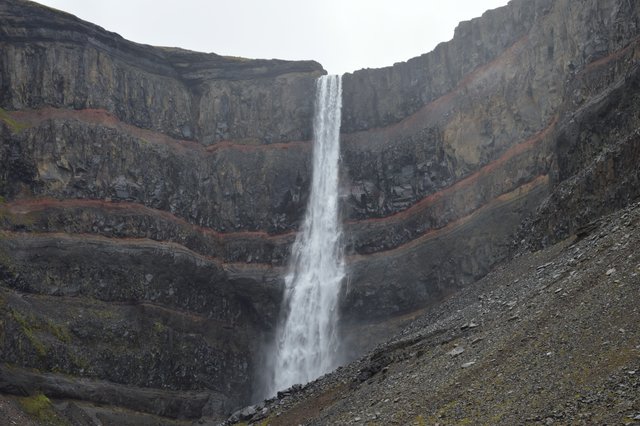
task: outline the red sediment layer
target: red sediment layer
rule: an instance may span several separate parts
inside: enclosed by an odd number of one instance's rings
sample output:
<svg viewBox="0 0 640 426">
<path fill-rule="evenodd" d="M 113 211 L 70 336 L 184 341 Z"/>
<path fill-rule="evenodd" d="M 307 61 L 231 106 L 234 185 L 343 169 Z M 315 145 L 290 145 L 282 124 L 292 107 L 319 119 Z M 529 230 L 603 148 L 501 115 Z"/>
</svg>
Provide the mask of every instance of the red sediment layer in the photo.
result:
<svg viewBox="0 0 640 426">
<path fill-rule="evenodd" d="M 17 200 L 7 203 L 0 207 L 6 209 L 13 214 L 23 215 L 35 212 L 45 211 L 49 209 L 86 208 L 95 208 L 107 211 L 118 212 L 125 212 L 129 211 L 138 213 L 147 216 L 158 217 L 169 222 L 175 223 L 181 226 L 190 228 L 195 232 L 201 233 L 219 240 L 232 239 L 250 239 L 273 240 L 284 239 L 295 233 L 292 231 L 280 234 L 271 234 L 261 231 L 241 231 L 224 233 L 208 228 L 193 224 L 166 211 L 151 208 L 138 203 L 124 202 L 111 202 L 103 200 L 72 199 L 60 200 L 48 198 L 33 198 L 27 199 Z"/>
<path fill-rule="evenodd" d="M 469 214 L 453 221 L 442 227 L 437 229 L 431 229 L 417 237 L 405 243 L 393 248 L 386 250 L 364 255 L 355 255 L 349 256 L 349 261 L 352 262 L 360 261 L 371 257 L 384 256 L 394 256 L 402 253 L 428 241 L 444 235 L 448 234 L 472 221 L 477 216 L 502 204 L 513 200 L 525 195 L 538 186 L 547 184 L 549 180 L 548 175 L 541 175 L 509 192 L 498 196 L 489 202 L 479 207 Z"/>
<path fill-rule="evenodd" d="M 34 211 L 52 208 L 70 208 L 74 207 L 87 208 L 97 208 L 115 211 L 122 211 L 129 210 L 152 216 L 161 217 L 168 221 L 191 227 L 200 232 L 205 233 L 219 239 L 232 238 L 247 238 L 276 239 L 291 235 L 293 231 L 274 235 L 261 231 L 222 232 L 192 224 L 168 212 L 147 207 L 141 204 L 126 202 L 112 202 L 101 200 L 74 199 L 60 200 L 46 198 L 18 200 L 5 204 L 5 208 L 15 214 L 27 214 Z M 398 221 L 417 213 L 443 198 L 449 196 L 456 191 L 466 188 L 474 184 L 481 178 L 490 174 L 515 156 L 520 155 L 536 146 L 555 126 L 557 118 L 554 118 L 551 124 L 528 139 L 510 148 L 497 159 L 486 165 L 477 171 L 446 188 L 422 199 L 407 209 L 385 217 L 348 221 L 347 224 L 367 223 L 389 221 Z"/>
<path fill-rule="evenodd" d="M 77 110 L 46 107 L 38 110 L 6 111 L 14 119 L 32 125 L 36 125 L 48 119 L 76 119 L 94 124 L 100 124 L 110 128 L 119 129 L 139 138 L 176 147 L 204 153 L 210 153 L 228 149 L 235 149 L 243 152 L 273 149 L 309 148 L 309 141 L 296 141 L 268 144 L 244 144 L 233 141 L 221 141 L 211 145 L 205 146 L 196 141 L 176 139 L 156 131 L 140 128 L 123 122 L 105 109 L 87 109 Z M 493 60 L 476 68 L 470 72 L 450 91 L 433 100 L 405 118 L 398 122 L 384 127 L 373 128 L 353 133 L 353 135 L 361 133 L 394 131 L 407 126 L 427 112 L 435 110 L 443 104 L 447 104 L 458 94 L 492 70 L 514 60 L 515 56 L 526 48 L 529 36 L 525 35 L 516 41 L 501 54 Z M 620 58 L 631 50 L 636 48 L 640 41 L 640 37 L 636 37 L 626 46 L 604 57 L 590 63 L 580 72 L 586 72 Z"/>
<path fill-rule="evenodd" d="M 384 127 L 377 127 L 355 132 L 351 134 L 355 136 L 370 133 L 381 133 L 385 134 L 392 133 L 409 128 L 413 125 L 415 121 L 421 119 L 426 115 L 448 106 L 453 103 L 454 98 L 461 94 L 477 80 L 481 79 L 485 74 L 514 60 L 515 56 L 526 48 L 528 41 L 528 36 L 525 35 L 516 41 L 493 60 L 485 64 L 479 66 L 464 76 L 453 89 L 428 103 L 398 122 Z M 348 142 L 361 142 L 366 143 L 366 140 L 348 140 Z"/>
<path fill-rule="evenodd" d="M 5 204 L 3 208 L 14 214 L 26 214 L 37 211 L 45 211 L 49 209 L 82 208 L 95 208 L 118 212 L 132 211 L 141 214 L 159 218 L 174 223 L 223 242 L 236 239 L 264 240 L 285 243 L 294 235 L 295 231 L 275 235 L 260 231 L 222 232 L 192 224 L 168 212 L 147 207 L 141 204 L 126 202 L 112 202 L 101 200 L 86 200 L 82 199 L 60 200 L 42 198 L 34 199 L 17 200 Z M 555 117 L 550 125 L 527 140 L 510 148 L 500 157 L 469 176 L 442 190 L 432 194 L 424 198 L 405 210 L 385 217 L 347 221 L 346 226 L 371 223 L 376 224 L 396 224 L 422 212 L 436 203 L 441 202 L 459 191 L 464 190 L 476 184 L 481 179 L 493 173 L 498 168 L 504 165 L 507 161 L 532 149 L 551 132 L 557 121 Z"/>
<path fill-rule="evenodd" d="M 452 90 L 433 100 L 405 118 L 398 122 L 384 127 L 371 128 L 346 135 L 346 143 L 359 143 L 366 144 L 370 142 L 366 134 L 381 134 L 388 138 L 389 134 L 409 129 L 419 120 L 423 120 L 427 116 L 438 111 L 445 111 L 451 109 L 457 96 L 464 95 L 464 91 L 477 81 L 482 79 L 490 72 L 514 61 L 519 53 L 525 50 L 529 40 L 527 34 L 514 43 L 495 59 L 478 67 L 466 75 Z M 626 46 L 604 57 L 590 63 L 579 73 L 585 73 L 619 59 L 637 47 L 640 42 L 640 37 L 637 37 Z"/>
<path fill-rule="evenodd" d="M 544 139 L 553 129 L 558 121 L 555 116 L 550 125 L 537 133 L 527 140 L 516 145 L 510 148 L 497 159 L 486 165 L 477 171 L 446 188 L 430 195 L 424 198 L 405 210 L 398 212 L 386 217 L 365 219 L 357 221 L 349 221 L 348 224 L 386 222 L 393 221 L 397 222 L 402 220 L 409 216 L 414 215 L 422 211 L 431 205 L 451 195 L 455 192 L 473 185 L 480 179 L 492 173 L 499 167 L 504 165 L 507 161 L 532 149 Z"/>
<path fill-rule="evenodd" d="M 228 272 L 241 271 L 250 271 L 254 272 L 275 271 L 282 269 L 268 264 L 262 264 L 234 262 L 224 262 L 217 258 L 195 252 L 180 244 L 173 242 L 160 242 L 144 238 L 114 238 L 85 234 L 70 234 L 58 232 L 48 233 L 21 233 L 0 230 L 0 234 L 9 235 L 17 239 L 32 238 L 48 238 L 118 245 L 123 245 L 143 247 L 152 247 L 185 252 L 202 260 L 214 263 Z M 430 240 L 452 232 L 468 223 L 476 217 L 486 211 L 527 194 L 533 189 L 541 185 L 547 184 L 549 179 L 548 175 L 541 175 L 509 192 L 498 196 L 489 202 L 479 207 L 469 214 L 451 222 L 441 228 L 429 230 L 417 237 L 405 243 L 391 249 L 364 255 L 350 255 L 347 260 L 350 263 L 378 256 L 392 256 L 400 254 Z"/>
<path fill-rule="evenodd" d="M 243 151 L 252 151 L 270 149 L 285 149 L 293 147 L 310 148 L 310 143 L 299 141 L 266 145 L 245 145 L 230 141 L 225 141 L 206 147 L 197 142 L 175 139 L 159 132 L 139 128 L 122 122 L 115 116 L 104 110 L 97 109 L 75 110 L 45 108 L 40 110 L 9 112 L 12 117 L 18 120 L 33 124 L 49 119 L 76 119 L 122 130 L 149 141 L 169 145 L 175 148 L 205 155 L 223 150 L 232 149 Z M 502 156 L 447 188 L 430 195 L 403 211 L 385 217 L 348 221 L 347 224 L 370 223 L 399 222 L 425 209 L 429 206 L 461 189 L 467 188 L 502 165 L 510 159 L 527 151 L 537 144 L 555 125 L 557 118 L 554 118 L 550 125 L 529 139 L 508 149 Z M 115 209 L 133 209 L 148 214 L 158 215 L 168 220 L 192 227 L 199 232 L 205 233 L 219 239 L 234 238 L 277 239 L 294 234 L 290 232 L 284 234 L 272 235 L 262 231 L 222 232 L 194 225 L 167 212 L 156 210 L 132 203 L 113 203 L 97 200 L 43 200 L 18 201 L 7 204 L 12 210 L 20 205 L 28 209 L 35 209 L 38 204 L 43 208 L 63 208 L 67 206 L 108 208 Z M 525 36 L 518 40 L 492 61 L 478 67 L 463 78 L 454 89 L 434 100 L 398 123 L 382 128 L 371 129 L 358 133 L 377 132 L 391 132 L 397 129 L 410 126 L 427 111 L 433 111 L 450 102 L 470 85 L 487 75 L 485 74 L 514 60 L 521 51 L 526 48 L 529 39 Z M 640 36 L 629 45 L 607 56 L 590 63 L 584 71 L 603 65 L 622 56 L 637 46 Z"/>
<path fill-rule="evenodd" d="M 308 141 L 294 141 L 281 143 L 248 145 L 232 141 L 223 141 L 209 146 L 205 146 L 196 141 L 183 140 L 170 137 L 163 133 L 147 129 L 140 128 L 122 121 L 109 112 L 103 109 L 87 109 L 77 110 L 47 107 L 37 110 L 26 110 L 6 112 L 15 120 L 34 126 L 48 120 L 76 120 L 91 124 L 100 125 L 108 128 L 120 130 L 127 134 L 153 143 L 165 145 L 182 152 L 187 152 L 206 155 L 225 150 L 234 150 L 245 152 L 292 148 L 307 149 L 310 145 Z"/>
<path fill-rule="evenodd" d="M 215 257 L 201 254 L 193 251 L 179 243 L 162 241 L 157 241 L 145 238 L 140 238 L 124 237 L 114 238 L 90 234 L 70 234 L 62 232 L 41 233 L 37 232 L 29 233 L 0 230 L 0 235 L 22 241 L 29 240 L 45 240 L 50 239 L 72 241 L 117 246 L 145 248 L 146 247 L 163 250 L 170 250 L 173 252 L 182 252 L 203 261 L 213 263 L 225 271 L 234 270 L 270 271 L 280 269 L 279 267 L 268 264 L 229 262 L 224 262 Z"/>
<path fill-rule="evenodd" d="M 632 50 L 638 47 L 638 45 L 640 42 L 640 36 L 632 40 L 627 46 L 612 53 L 606 56 L 596 60 L 588 64 L 581 72 L 582 73 L 591 71 L 595 68 L 597 68 L 619 59 Z"/>
</svg>

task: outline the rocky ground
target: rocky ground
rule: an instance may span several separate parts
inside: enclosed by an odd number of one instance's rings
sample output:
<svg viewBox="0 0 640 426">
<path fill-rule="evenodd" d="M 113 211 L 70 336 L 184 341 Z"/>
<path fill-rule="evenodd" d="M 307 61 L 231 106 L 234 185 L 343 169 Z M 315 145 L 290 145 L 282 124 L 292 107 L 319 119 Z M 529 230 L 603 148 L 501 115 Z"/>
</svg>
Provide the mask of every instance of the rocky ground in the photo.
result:
<svg viewBox="0 0 640 426">
<path fill-rule="evenodd" d="M 458 293 L 425 314 L 393 339 L 359 360 L 303 387 L 296 387 L 280 393 L 278 397 L 236 414 L 228 423 L 282 425 L 366 424 L 371 425 L 403 424 L 428 425 L 505 424 L 640 425 L 640 216 L 640 203 L 636 203 L 581 230 L 578 234 L 538 252 L 520 252 L 513 260 L 498 267 L 483 279 Z"/>
</svg>

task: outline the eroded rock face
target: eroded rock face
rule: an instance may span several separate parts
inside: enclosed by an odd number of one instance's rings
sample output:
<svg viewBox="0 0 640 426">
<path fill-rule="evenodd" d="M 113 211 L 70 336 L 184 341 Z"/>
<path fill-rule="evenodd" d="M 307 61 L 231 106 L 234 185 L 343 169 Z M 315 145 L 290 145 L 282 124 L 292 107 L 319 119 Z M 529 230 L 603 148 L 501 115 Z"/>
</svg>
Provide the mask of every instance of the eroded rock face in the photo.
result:
<svg viewBox="0 0 640 426">
<path fill-rule="evenodd" d="M 566 1 L 515 2 L 508 7 L 488 12 L 481 18 L 460 25 L 453 40 L 439 45 L 434 51 L 404 63 L 377 70 L 362 70 L 345 76 L 343 126 L 346 163 L 350 173 L 351 194 L 356 217 L 386 216 L 405 209 L 426 196 L 448 186 L 493 161 L 510 148 L 549 127 L 555 120 L 602 92 L 633 67 L 632 60 L 606 57 L 624 51 L 638 36 L 638 5 L 615 1 L 585 4 L 576 10 Z M 606 75 L 596 69 L 610 66 L 599 61 L 614 61 L 617 67 Z M 419 98 L 412 107 L 406 106 L 412 99 L 408 92 Z"/>
<path fill-rule="evenodd" d="M 206 145 L 222 140 L 243 139 L 257 143 L 308 139 L 311 131 L 311 117 L 313 110 L 314 78 L 324 72 L 319 64 L 311 61 L 303 62 L 252 60 L 135 44 L 74 17 L 23 0 L 4 3 L 0 9 L 2 50 L 2 91 L 0 105 L 9 110 L 37 109 L 47 106 L 76 109 L 104 109 L 123 121 L 141 128 L 156 130 L 173 137 L 194 140 Z"/>
<path fill-rule="evenodd" d="M 174 418 L 217 417 L 250 399 L 255 366 L 263 343 L 260 337 L 272 331 L 279 312 L 282 266 L 306 201 L 315 79 L 324 72 L 318 63 L 254 60 L 138 45 L 71 16 L 25 1 L 13 1 L 0 4 L 0 140 L 0 222 L 0 267 L 3 319 L 2 363 L 19 368 L 2 376 L 2 390 L 20 393 L 42 390 L 55 397 L 84 399 Z M 36 380 L 28 368 L 38 368 L 43 374 Z M 183 392 L 193 392 L 191 402 L 184 398 Z"/>
<path fill-rule="evenodd" d="M 639 5 L 616 1 L 576 4 L 566 1 L 515 2 L 459 27 L 454 40 L 421 57 L 380 70 L 364 70 L 345 76 L 345 110 L 343 126 L 344 167 L 349 171 L 346 182 L 349 247 L 356 255 L 345 303 L 347 317 L 406 312 L 481 277 L 519 245 L 522 238 L 512 241 L 511 235 L 525 217 L 532 216 L 522 227 L 527 238 L 538 243 L 569 235 L 586 222 L 621 207 L 637 197 L 637 152 L 634 133 L 638 123 L 634 120 L 639 26 Z M 532 221 L 536 223 L 536 233 L 529 232 Z M 549 193 L 539 213 L 533 214 Z"/>
<path fill-rule="evenodd" d="M 24 1 L 14 0 L 0 4 L 0 272 L 2 321 L 1 362 L 19 369 L 0 372 L 0 389 L 5 392 L 32 392 L 33 382 L 58 398 L 79 398 L 67 380 L 92 391 L 90 401 L 170 417 L 219 417 L 250 400 L 261 353 L 278 320 L 284 267 L 309 195 L 314 80 L 324 72 L 318 63 L 252 60 L 138 45 L 71 16 Z M 354 356 L 408 320 L 411 314 L 478 280 L 522 244 L 538 247 L 563 237 L 638 196 L 637 108 L 640 4 L 611 0 L 517 0 L 458 27 L 453 40 L 418 58 L 391 67 L 343 76 L 342 187 L 349 276 L 344 286 L 341 313 L 348 356 Z M 179 394 L 193 391 L 192 405 Z M 153 403 L 153 391 L 166 399 Z"/>
<path fill-rule="evenodd" d="M 308 185 L 309 143 L 296 143 L 251 146 L 220 144 L 209 150 L 195 143 L 173 139 L 118 122 L 113 116 L 102 111 L 63 111 L 46 109 L 38 112 L 15 113 L 15 119 L 27 128 L 16 134 L 6 127 L 3 132 L 7 145 L 2 154 L 7 166 L 7 173 L 0 180 L 8 197 L 19 197 L 22 191 L 34 196 L 61 199 L 105 199 L 116 202 L 132 202 L 180 216 L 191 223 L 221 231 L 254 231 L 281 232 L 291 230 L 300 218 L 306 199 L 302 192 Z"/>
</svg>

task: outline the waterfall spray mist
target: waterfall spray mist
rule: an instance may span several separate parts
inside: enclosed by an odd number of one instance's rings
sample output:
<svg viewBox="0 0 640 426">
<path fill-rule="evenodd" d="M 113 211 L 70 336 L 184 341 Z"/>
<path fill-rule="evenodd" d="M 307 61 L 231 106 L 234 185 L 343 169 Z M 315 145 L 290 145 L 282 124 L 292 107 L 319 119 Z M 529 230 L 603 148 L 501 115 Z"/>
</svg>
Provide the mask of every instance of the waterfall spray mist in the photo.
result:
<svg viewBox="0 0 640 426">
<path fill-rule="evenodd" d="M 344 273 L 343 251 L 341 241 L 341 226 L 338 213 L 339 138 L 341 115 L 341 76 L 323 76 L 317 82 L 314 123 L 313 172 L 311 191 L 303 226 L 293 246 L 288 273 L 285 279 L 284 310 L 283 321 L 277 333 L 275 353 L 273 382 L 271 388 L 272 393 L 298 383 L 306 383 L 335 368 L 338 344 L 336 334 L 338 296 Z"/>
</svg>

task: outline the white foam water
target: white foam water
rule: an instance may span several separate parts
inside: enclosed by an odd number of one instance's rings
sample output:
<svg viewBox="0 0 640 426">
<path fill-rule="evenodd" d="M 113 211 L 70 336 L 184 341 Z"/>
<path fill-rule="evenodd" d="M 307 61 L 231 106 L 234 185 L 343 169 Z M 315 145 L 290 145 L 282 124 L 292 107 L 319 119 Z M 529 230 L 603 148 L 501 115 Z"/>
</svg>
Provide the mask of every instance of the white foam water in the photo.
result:
<svg viewBox="0 0 640 426">
<path fill-rule="evenodd" d="M 336 367 L 337 349 L 338 344 L 336 334 L 338 297 L 344 274 L 344 266 L 338 205 L 339 155 L 339 139 L 341 115 L 341 76 L 321 76 L 317 82 L 314 119 L 313 174 L 310 197 L 303 226 L 294 243 L 289 264 L 289 271 L 285 278 L 284 319 L 278 331 L 275 352 L 273 382 L 271 388 L 272 393 L 298 383 L 307 383 Z"/>
</svg>

